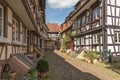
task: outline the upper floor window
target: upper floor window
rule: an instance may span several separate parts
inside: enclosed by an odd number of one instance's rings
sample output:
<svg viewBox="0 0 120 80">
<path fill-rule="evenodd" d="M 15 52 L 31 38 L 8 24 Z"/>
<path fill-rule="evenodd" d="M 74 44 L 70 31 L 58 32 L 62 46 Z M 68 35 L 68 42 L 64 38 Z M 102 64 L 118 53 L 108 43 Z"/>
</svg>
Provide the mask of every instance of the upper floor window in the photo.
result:
<svg viewBox="0 0 120 80">
<path fill-rule="evenodd" d="M 86 23 L 89 23 L 90 21 L 90 16 L 89 14 L 86 18 Z"/>
<path fill-rule="evenodd" d="M 3 32 L 4 20 L 4 9 L 0 4 L 0 36 L 3 36 Z"/>
<path fill-rule="evenodd" d="M 78 19 L 78 26 L 82 25 L 81 24 L 81 19 Z"/>
<path fill-rule="evenodd" d="M 115 32 L 115 37 L 114 35 L 115 42 L 120 42 L 120 32 Z"/>
<path fill-rule="evenodd" d="M 81 25 L 84 25 L 85 23 L 85 15 L 83 15 L 81 19 L 82 23 L 81 21 Z"/>
<path fill-rule="evenodd" d="M 76 28 L 78 24 L 78 22 L 76 20 L 73 24 L 73 29 L 77 29 Z"/>
<path fill-rule="evenodd" d="M 13 19 L 13 41 L 19 41 L 19 25 L 18 21 L 14 18 Z"/>
<path fill-rule="evenodd" d="M 93 21 L 99 18 L 100 16 L 100 9 L 101 8 L 97 7 L 93 9 Z"/>
</svg>

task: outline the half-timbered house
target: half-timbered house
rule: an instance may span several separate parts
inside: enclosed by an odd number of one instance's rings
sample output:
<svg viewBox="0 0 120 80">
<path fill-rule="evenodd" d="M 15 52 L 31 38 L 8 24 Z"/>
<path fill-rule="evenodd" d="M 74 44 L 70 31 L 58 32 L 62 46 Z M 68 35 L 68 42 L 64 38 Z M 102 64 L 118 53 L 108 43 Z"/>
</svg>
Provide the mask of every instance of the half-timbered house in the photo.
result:
<svg viewBox="0 0 120 80">
<path fill-rule="evenodd" d="M 44 47 L 43 43 L 44 44 L 47 37 L 47 33 L 48 29 L 46 26 L 45 21 L 45 0 L 1 0 L 0 3 L 0 60 L 5 60 L 9 58 L 11 54 L 19 54 L 24 53 L 28 54 L 33 51 L 34 47 L 37 47 L 35 48 L 40 49 Z"/>
<path fill-rule="evenodd" d="M 68 21 L 72 21 L 73 25 L 72 26 L 72 30 L 79 33 L 78 35 L 74 36 L 74 49 L 76 50 L 80 48 L 85 48 L 90 51 L 98 51 L 107 50 L 111 50 L 112 54 L 115 55 L 120 55 L 120 0 L 79 0 L 77 4 L 76 4 L 74 8 L 75 8 L 72 12 L 72 13 L 68 15 Z"/>
</svg>

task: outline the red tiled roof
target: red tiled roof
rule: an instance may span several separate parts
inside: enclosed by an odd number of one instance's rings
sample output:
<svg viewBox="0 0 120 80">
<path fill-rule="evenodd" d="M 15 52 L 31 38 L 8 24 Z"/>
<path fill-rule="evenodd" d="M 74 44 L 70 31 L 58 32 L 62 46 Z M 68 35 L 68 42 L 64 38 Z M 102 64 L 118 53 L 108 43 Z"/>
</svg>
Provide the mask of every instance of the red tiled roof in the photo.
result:
<svg viewBox="0 0 120 80">
<path fill-rule="evenodd" d="M 68 22 L 63 24 L 63 28 L 61 32 L 62 33 L 66 31 L 70 28 L 72 27 L 72 23 L 73 22 L 69 21 Z"/>
<path fill-rule="evenodd" d="M 62 27 L 60 26 L 56 23 L 47 23 L 47 26 L 49 30 L 48 32 L 61 32 L 62 31 Z"/>
<path fill-rule="evenodd" d="M 64 28 L 61 32 L 62 33 L 69 29 L 69 27 L 70 29 L 72 24 L 68 25 L 70 26 Z"/>
</svg>

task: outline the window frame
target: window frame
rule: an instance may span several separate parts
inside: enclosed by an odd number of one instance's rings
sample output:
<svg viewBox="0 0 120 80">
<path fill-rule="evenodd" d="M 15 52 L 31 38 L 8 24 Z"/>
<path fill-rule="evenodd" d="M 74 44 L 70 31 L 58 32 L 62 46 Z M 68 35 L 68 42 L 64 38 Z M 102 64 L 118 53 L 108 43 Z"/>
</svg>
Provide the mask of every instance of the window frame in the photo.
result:
<svg viewBox="0 0 120 80">
<path fill-rule="evenodd" d="M 99 44 L 99 35 L 97 34 L 93 34 L 93 44 Z"/>
<path fill-rule="evenodd" d="M 120 43 L 120 32 L 115 32 L 114 37 L 115 44 L 116 43 Z"/>
<path fill-rule="evenodd" d="M 1 27 L 2 31 L 0 33 L 1 34 L 0 37 L 3 37 L 4 35 L 4 27 L 3 29 L 4 25 L 4 9 L 2 5 L 0 5 L 1 10 L 2 8 L 2 13 L 1 18 L 2 16 L 2 22 L 0 23 L 2 23 Z"/>
<path fill-rule="evenodd" d="M 18 21 L 14 18 L 13 19 L 13 20 L 15 23 L 14 25 L 13 23 L 13 28 L 14 26 L 15 25 L 15 35 L 13 31 L 13 41 L 19 41 L 19 36 L 20 38 L 19 33 L 20 35 L 19 31 L 20 29 L 19 28 L 20 26 Z M 16 23 L 17 23 L 19 25 L 17 26 Z M 18 27 L 18 31 L 17 28 L 17 27 Z"/>
<path fill-rule="evenodd" d="M 22 43 L 27 43 L 26 36 L 27 30 L 24 26 L 22 29 L 23 30 L 22 33 Z"/>
<path fill-rule="evenodd" d="M 92 21 L 97 20 L 95 19 L 100 18 L 100 7 L 98 6 L 92 9 Z M 97 14 L 96 15 L 96 13 L 97 13 Z"/>
<path fill-rule="evenodd" d="M 81 37 L 81 45 L 85 45 L 85 37 Z"/>
</svg>

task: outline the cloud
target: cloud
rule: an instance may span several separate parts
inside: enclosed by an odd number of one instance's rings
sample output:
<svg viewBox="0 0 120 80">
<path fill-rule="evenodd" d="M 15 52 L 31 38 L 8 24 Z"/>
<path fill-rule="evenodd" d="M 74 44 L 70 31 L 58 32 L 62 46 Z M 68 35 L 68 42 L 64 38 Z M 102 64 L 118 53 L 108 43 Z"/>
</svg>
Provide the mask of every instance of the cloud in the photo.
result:
<svg viewBox="0 0 120 80">
<path fill-rule="evenodd" d="M 51 8 L 56 9 L 69 8 L 75 5 L 79 0 L 48 0 L 48 4 L 49 4 Z"/>
</svg>

